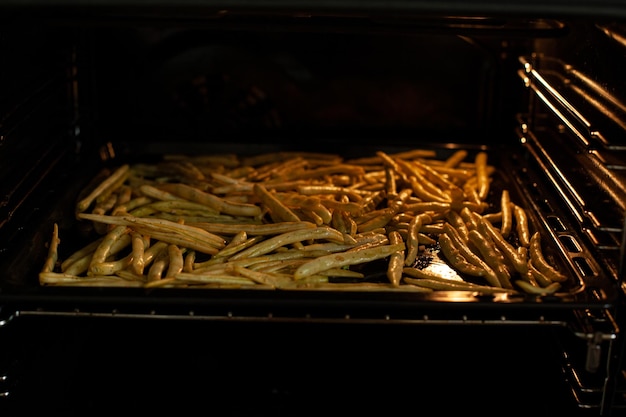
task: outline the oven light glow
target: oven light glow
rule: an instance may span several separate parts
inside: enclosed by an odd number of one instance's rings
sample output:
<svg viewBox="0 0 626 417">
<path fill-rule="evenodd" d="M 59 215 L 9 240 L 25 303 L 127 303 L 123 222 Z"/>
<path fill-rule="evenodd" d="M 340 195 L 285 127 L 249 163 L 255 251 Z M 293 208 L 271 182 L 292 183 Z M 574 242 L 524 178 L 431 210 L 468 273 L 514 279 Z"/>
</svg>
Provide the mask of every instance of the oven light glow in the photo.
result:
<svg viewBox="0 0 626 417">
<path fill-rule="evenodd" d="M 471 291 L 436 291 L 431 297 L 439 301 L 454 302 L 475 302 L 476 298 L 475 293 Z"/>
<path fill-rule="evenodd" d="M 433 262 L 427 267 L 428 271 L 434 275 L 451 280 L 460 281 L 458 282 L 463 282 L 463 280 L 454 269 L 450 268 L 447 264 Z"/>
</svg>

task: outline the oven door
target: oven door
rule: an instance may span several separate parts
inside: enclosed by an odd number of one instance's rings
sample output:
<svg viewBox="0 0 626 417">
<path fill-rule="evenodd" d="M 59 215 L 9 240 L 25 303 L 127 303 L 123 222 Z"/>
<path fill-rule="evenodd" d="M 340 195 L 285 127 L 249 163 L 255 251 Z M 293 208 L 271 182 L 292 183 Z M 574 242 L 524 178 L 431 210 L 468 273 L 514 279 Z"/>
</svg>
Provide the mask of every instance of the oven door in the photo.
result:
<svg viewBox="0 0 626 417">
<path fill-rule="evenodd" d="M 613 378 L 618 375 L 620 286 L 623 257 L 618 245 L 600 244 L 576 216 L 576 187 L 564 188 L 559 164 L 552 163 L 541 128 L 544 119 L 567 139 L 569 117 L 548 119 L 535 100 L 544 90 L 555 90 L 535 71 L 534 43 L 566 38 L 574 26 L 552 19 L 529 18 L 523 13 L 536 5 L 511 3 L 507 19 L 486 3 L 464 17 L 433 15 L 434 4 L 407 5 L 414 17 L 381 11 L 390 5 L 368 5 L 367 13 L 348 12 L 330 4 L 317 14 L 303 4 L 277 12 L 272 6 L 251 10 L 193 5 L 170 14 L 167 6 L 155 9 L 104 7 L 10 9 L 15 20 L 4 31 L 7 53 L 15 57 L 2 84 L 8 85 L 3 173 L 2 278 L 0 296 L 8 344 L 4 365 L 11 412 L 47 410 L 109 412 L 124 406 L 131 410 L 194 409 L 203 405 L 231 414 L 343 411 L 399 411 L 429 403 L 452 411 L 518 409 L 528 413 L 540 406 L 560 411 L 587 409 L 604 413 L 613 400 Z M 417 148 L 433 149 L 441 160 L 459 148 L 474 153 L 487 150 L 499 171 L 494 190 L 507 186 L 531 214 L 532 225 L 545 234 L 552 257 L 569 276 L 568 286 L 558 294 L 489 294 L 451 291 L 413 292 L 345 290 L 341 291 L 41 285 L 38 278 L 48 255 L 54 223 L 59 224 L 64 256 L 85 242 L 84 223 L 72 216 L 78 195 L 103 168 L 156 161 L 167 154 L 252 154 L 298 150 L 338 153 L 345 157 L 370 156 L 382 149 L 390 153 Z M 584 15 L 584 5 L 568 2 L 563 15 Z M 600 227 L 601 237 L 621 236 L 622 230 Z M 485 385 L 475 383 L 480 373 L 490 375 Z M 569 109 L 570 100 L 557 100 L 556 104 Z M 381 278 L 380 264 L 370 278 Z M 33 392 L 47 400 L 35 403 Z"/>
</svg>

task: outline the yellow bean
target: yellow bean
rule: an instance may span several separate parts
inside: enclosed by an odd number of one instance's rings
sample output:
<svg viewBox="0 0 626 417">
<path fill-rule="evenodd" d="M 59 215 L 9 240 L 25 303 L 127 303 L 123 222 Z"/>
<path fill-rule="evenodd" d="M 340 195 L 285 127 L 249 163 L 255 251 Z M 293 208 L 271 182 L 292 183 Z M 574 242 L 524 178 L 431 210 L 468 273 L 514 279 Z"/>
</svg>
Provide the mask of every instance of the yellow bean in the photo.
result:
<svg viewBox="0 0 626 417">
<path fill-rule="evenodd" d="M 288 245 L 293 243 L 315 239 L 326 239 L 340 243 L 344 242 L 343 235 L 338 231 L 326 226 L 322 226 L 312 229 L 304 229 L 287 232 L 274 236 L 263 241 L 232 256 L 231 260 L 241 259 L 248 257 L 252 257 L 266 254 L 280 247 Z"/>
<path fill-rule="evenodd" d="M 263 185 L 256 183 L 253 188 L 254 194 L 260 199 L 262 203 L 268 210 L 271 217 L 274 222 L 298 222 L 302 220 L 290 209 L 264 187 Z"/>
<path fill-rule="evenodd" d="M 412 176 L 408 179 L 414 194 L 418 197 L 425 201 L 432 202 L 444 202 L 449 203 L 449 197 L 439 190 L 440 193 L 444 195 L 443 197 L 438 194 L 433 193 L 433 191 L 425 187 L 425 180 L 419 179 L 415 176 Z"/>
<path fill-rule="evenodd" d="M 242 266 L 234 264 L 236 265 L 232 265 L 232 270 L 237 274 L 250 279 L 258 283 L 274 287 L 280 287 L 282 282 L 290 282 L 292 278 L 282 277 L 274 274 L 257 271 L 252 270 Z"/>
<path fill-rule="evenodd" d="M 478 152 L 475 158 L 475 163 L 477 186 L 477 190 L 478 196 L 481 201 L 485 199 L 489 191 L 490 181 L 487 165 L 487 152 Z"/>
<path fill-rule="evenodd" d="M 173 277 L 168 277 L 166 278 L 162 278 L 157 280 L 146 282 L 144 285 L 145 288 L 157 288 L 168 287 L 183 286 L 187 286 L 188 284 L 177 279 Z"/>
<path fill-rule="evenodd" d="M 431 178 L 440 179 L 441 177 L 436 172 L 432 172 L 427 166 L 420 164 L 418 170 L 418 165 L 414 162 L 410 162 L 399 159 L 397 163 L 407 175 L 406 176 L 415 194 L 425 201 L 439 201 L 446 202 L 451 200 L 449 195 L 443 191 L 448 188 L 449 183 L 442 179 L 443 183 L 436 185 L 419 170 L 427 171 Z M 441 188 L 443 184 L 445 188 Z"/>
<path fill-rule="evenodd" d="M 444 231 L 451 239 L 453 244 L 467 261 L 486 271 L 485 278 L 489 284 L 495 287 L 500 287 L 502 286 L 496 272 L 480 257 L 471 250 L 454 227 L 448 223 L 444 223 Z"/>
<path fill-rule="evenodd" d="M 390 282 L 395 286 L 399 286 L 402 276 L 402 269 L 404 265 L 404 250 L 400 250 L 391 254 L 389 260 L 387 268 L 387 276 Z M 389 234 L 389 243 L 393 245 L 400 244 L 404 242 L 399 232 L 395 231 L 391 231 Z"/>
<path fill-rule="evenodd" d="M 262 241 L 265 237 L 262 235 L 258 235 L 246 239 L 242 241 L 238 241 L 231 245 L 231 244 L 228 245 L 214 254 L 212 258 L 214 260 L 218 260 L 221 258 L 229 257 Z M 211 262 L 210 259 L 207 263 Z"/>
<path fill-rule="evenodd" d="M 252 286 L 257 284 L 256 282 L 247 277 L 240 276 L 229 274 L 196 274 L 181 272 L 176 275 L 175 278 L 181 281 L 193 283 L 207 283 L 230 284 L 234 284 L 246 286 Z"/>
<path fill-rule="evenodd" d="M 183 267 L 183 272 L 192 272 L 194 267 L 196 252 L 192 250 L 191 250 L 189 251 L 188 251 L 185 257 Z"/>
<path fill-rule="evenodd" d="M 430 223 L 431 219 L 430 215 L 424 213 L 416 215 L 409 224 L 408 234 L 406 243 L 407 251 L 405 258 L 405 265 L 410 266 L 414 263 L 417 257 L 419 245 L 419 232 L 421 228 L 423 223 Z"/>
<path fill-rule="evenodd" d="M 512 213 L 510 195 L 508 190 L 503 190 L 501 196 L 500 202 L 501 220 L 501 226 L 500 228 L 502 236 L 508 237 L 511 231 L 512 225 Z"/>
<path fill-rule="evenodd" d="M 126 225 L 121 225 L 113 228 L 104 238 L 95 250 L 90 261 L 89 270 L 91 273 L 95 273 L 94 268 L 96 264 L 104 263 L 106 259 L 109 254 L 112 245 L 121 238 L 121 236 L 128 234 L 131 230 Z"/>
<path fill-rule="evenodd" d="M 170 244 L 168 247 L 168 255 L 169 259 L 168 266 L 165 276 L 165 278 L 172 277 L 181 272 L 182 272 L 184 263 L 183 256 L 184 251 L 176 245 Z"/>
<path fill-rule="evenodd" d="M 96 198 L 117 184 L 119 184 L 120 179 L 128 176 L 130 167 L 128 164 L 125 164 L 116 169 L 113 173 L 104 180 L 93 190 L 84 198 L 77 203 L 76 209 L 78 213 L 83 212 L 88 208 Z"/>
<path fill-rule="evenodd" d="M 238 230 L 228 243 L 222 250 L 224 250 L 228 249 L 245 242 L 248 240 L 248 233 L 244 230 Z"/>
<path fill-rule="evenodd" d="M 361 233 L 374 230 L 378 228 L 385 227 L 391 220 L 402 208 L 405 201 L 407 200 L 411 193 L 411 189 L 402 189 L 394 199 L 389 202 L 389 206 L 383 209 L 381 209 L 379 213 L 372 212 L 368 213 L 367 217 L 373 217 L 365 222 L 359 223 L 359 219 L 354 219 L 357 223 L 357 231 Z"/>
<path fill-rule="evenodd" d="M 513 204 L 513 213 L 516 223 L 516 229 L 519 241 L 521 246 L 528 247 L 530 244 L 530 236 L 529 225 L 527 215 L 524 209 L 517 205 Z"/>
<path fill-rule="evenodd" d="M 393 169 L 389 167 L 385 167 L 385 191 L 389 198 L 394 198 L 397 194 L 397 189 L 395 173 Z"/>
<path fill-rule="evenodd" d="M 371 231 L 386 226 L 396 214 L 400 208 L 399 204 L 394 206 L 388 207 L 370 212 L 359 218 L 355 219 L 357 226 L 357 231 L 361 233 Z"/>
<path fill-rule="evenodd" d="M 534 265 L 538 270 L 552 281 L 563 282 L 567 280 L 567 276 L 561 273 L 552 266 L 548 262 L 543 255 L 540 239 L 541 239 L 539 232 L 536 232 L 531 236 L 529 250 L 529 256 Z"/>
<path fill-rule="evenodd" d="M 42 285 L 54 285 L 77 286 L 113 286 L 136 287 L 144 285 L 139 281 L 132 281 L 126 280 L 114 275 L 108 276 L 95 276 L 85 277 L 67 274 L 66 273 L 44 272 L 39 272 L 39 280 Z"/>
<path fill-rule="evenodd" d="M 369 262 L 390 256 L 393 253 L 405 248 L 404 242 L 401 244 L 395 244 L 385 245 L 368 248 L 352 252 L 340 253 L 327 255 L 316 258 L 300 266 L 294 273 L 294 279 L 301 279 L 307 276 L 315 274 L 328 269 L 341 267 Z"/>
<path fill-rule="evenodd" d="M 549 279 L 546 275 L 539 271 L 533 264 L 532 258 L 527 261 L 528 266 L 528 270 L 532 279 L 527 281 L 532 283 L 535 282 L 541 287 L 546 287 L 550 285 L 553 281 Z"/>
<path fill-rule="evenodd" d="M 149 184 L 143 184 L 139 186 L 139 190 L 141 194 L 147 197 L 161 201 L 186 201 L 171 193 L 169 193 L 154 186 Z"/>
<path fill-rule="evenodd" d="M 79 213 L 77 217 L 81 218 L 116 225 L 122 225 L 132 227 L 134 230 L 139 231 L 152 237 L 164 240 L 169 243 L 177 244 L 206 253 L 213 254 L 226 245 L 223 238 L 200 228 L 186 225 L 162 219 L 147 218 L 132 216 L 110 216 Z"/>
<path fill-rule="evenodd" d="M 486 270 L 475 265 L 467 261 L 463 256 L 459 250 L 454 244 L 453 240 L 445 233 L 440 234 L 438 239 L 443 255 L 452 265 L 455 269 L 462 273 L 473 276 L 483 277 L 487 274 Z"/>
<path fill-rule="evenodd" d="M 507 289 L 488 286 L 484 286 L 472 284 L 465 282 L 447 279 L 426 273 L 424 273 L 423 277 L 418 278 L 404 277 L 404 281 L 409 284 L 441 291 L 470 291 L 490 294 L 493 293 L 514 293 L 513 289 Z"/>
<path fill-rule="evenodd" d="M 52 237 L 49 243 L 47 257 L 41 272 L 51 272 L 54 270 L 56 263 L 58 259 L 58 247 L 60 243 L 58 227 L 58 223 L 54 223 L 53 228 Z"/>
<path fill-rule="evenodd" d="M 131 268 L 134 273 L 139 276 L 143 275 L 144 265 L 145 265 L 144 254 L 145 248 L 149 243 L 149 239 L 144 238 L 141 234 L 133 231 L 131 234 L 132 257 L 131 264 Z"/>
<path fill-rule="evenodd" d="M 290 173 L 283 180 L 307 179 L 323 177 L 327 175 L 342 174 L 353 176 L 365 175 L 365 171 L 363 167 L 356 165 L 340 164 L 336 164 L 313 169 Z"/>
<path fill-rule="evenodd" d="M 523 280 L 517 280 L 513 282 L 525 292 L 531 294 L 544 295 L 549 294 L 553 294 L 561 288 L 561 284 L 558 282 L 553 282 L 546 287 L 539 287 L 535 286 L 528 282 Z"/>
<path fill-rule="evenodd" d="M 499 287 L 508 288 L 512 288 L 510 280 L 511 278 L 510 273 L 506 267 L 505 264 L 500 261 L 500 257 L 496 252 L 495 246 L 483 235 L 476 230 L 470 230 L 468 235 L 469 239 L 479 250 L 485 263 L 489 265 L 496 274 L 500 283 Z"/>
<path fill-rule="evenodd" d="M 156 201 L 148 204 L 150 207 L 163 212 L 187 212 L 193 214 L 210 216 L 214 216 L 218 214 L 217 211 L 207 206 L 202 204 L 180 199 L 174 200 L 166 200 Z"/>
<path fill-rule="evenodd" d="M 468 238 L 468 230 L 467 226 L 458 211 L 454 210 L 446 212 L 445 218 L 448 222 L 458 233 L 461 238 L 466 242 Z"/>
<path fill-rule="evenodd" d="M 115 261 L 111 261 L 92 264 L 90 264 L 89 269 L 89 275 L 104 276 L 113 275 L 117 272 L 126 268 L 131 265 L 132 258 L 133 257 L 129 255 L 121 259 Z"/>
<path fill-rule="evenodd" d="M 150 207 L 144 207 L 153 201 L 150 197 L 146 196 L 140 196 L 122 203 L 120 203 L 114 207 L 111 214 L 114 215 L 122 215 L 126 214 L 133 213 L 133 215 L 140 216 L 139 211 L 143 210 L 148 212 L 145 214 L 150 214 L 155 211 L 155 210 Z"/>
<path fill-rule="evenodd" d="M 174 184 L 165 184 L 161 186 L 162 189 L 185 199 L 205 205 L 219 212 L 237 216 L 243 216 L 256 217 L 262 214 L 261 208 L 253 204 L 232 202 L 188 185 L 180 183 Z"/>
<path fill-rule="evenodd" d="M 522 275 L 526 274 L 528 270 L 527 259 L 521 256 L 513 245 L 510 244 L 503 236 L 498 229 L 497 229 L 488 221 L 483 219 L 482 223 L 485 227 L 487 234 L 491 237 L 493 242 L 505 257 L 513 266 L 516 271 Z"/>
<path fill-rule="evenodd" d="M 166 269 L 169 263 L 169 256 L 167 248 L 159 253 L 150 266 L 148 270 L 147 279 L 148 282 L 159 280 L 163 278 L 163 273 Z"/>
<path fill-rule="evenodd" d="M 162 241 L 158 241 L 144 250 L 143 259 L 144 267 L 148 266 L 164 252 L 167 248 L 168 244 Z"/>
<path fill-rule="evenodd" d="M 82 248 L 74 252 L 61 263 L 61 271 L 65 272 L 69 266 L 80 259 L 84 258 L 86 256 L 91 255 L 98 246 L 104 237 L 100 237 L 93 241 Z"/>
<path fill-rule="evenodd" d="M 342 283 L 306 282 L 306 279 L 305 279 L 296 281 L 290 285 L 285 285 L 280 289 L 291 290 L 303 290 L 330 291 L 370 292 L 377 292 L 381 291 L 388 292 L 428 293 L 432 293 L 433 289 L 422 287 L 411 285 L 406 285 L 394 286 L 390 283 L 361 283 L 357 284 L 349 283 Z"/>
<path fill-rule="evenodd" d="M 261 224 L 235 223 L 230 224 L 226 223 L 221 223 L 203 222 L 193 223 L 194 226 L 212 233 L 218 233 L 226 235 L 236 234 L 243 230 L 249 235 L 273 235 L 301 229 L 313 229 L 317 227 L 314 223 L 306 221 L 297 221 L 295 222 L 284 222 Z"/>
<path fill-rule="evenodd" d="M 92 259 L 93 251 L 90 253 L 85 255 L 80 259 L 76 260 L 69 265 L 64 269 L 62 269 L 62 272 L 69 275 L 75 275 L 77 276 L 82 274 L 88 270 Z"/>
<path fill-rule="evenodd" d="M 451 156 L 446 159 L 443 165 L 445 167 L 450 168 L 454 168 L 462 162 L 467 156 L 468 152 L 465 150 L 456 150 Z"/>
</svg>

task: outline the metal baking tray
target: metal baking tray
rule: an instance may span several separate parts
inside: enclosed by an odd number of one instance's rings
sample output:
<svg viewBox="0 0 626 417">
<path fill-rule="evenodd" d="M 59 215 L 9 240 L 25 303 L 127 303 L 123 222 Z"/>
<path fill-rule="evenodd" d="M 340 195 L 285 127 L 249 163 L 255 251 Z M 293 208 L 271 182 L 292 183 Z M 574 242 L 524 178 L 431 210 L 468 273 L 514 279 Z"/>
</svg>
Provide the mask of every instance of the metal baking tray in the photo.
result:
<svg viewBox="0 0 626 417">
<path fill-rule="evenodd" d="M 189 155 L 229 153 L 243 156 L 263 153 L 307 150 L 296 144 L 268 145 L 244 143 L 212 144 L 130 143 L 108 144 L 89 157 L 68 153 L 58 159 L 38 188 L 28 199 L 26 213 L 11 220 L 21 225 L 16 229 L 8 228 L 12 244 L 4 250 L 1 258 L 3 277 L 1 283 L 0 304 L 47 314 L 53 313 L 193 317 L 229 319 L 245 318 L 274 319 L 355 319 L 359 317 L 380 320 L 417 320 L 428 322 L 432 315 L 452 319 L 501 322 L 505 310 L 507 318 L 516 317 L 523 321 L 532 310 L 532 321 L 551 321 L 544 313 L 565 314 L 573 308 L 606 308 L 616 299 L 615 284 L 595 261 L 593 252 L 568 222 L 566 214 L 558 210 L 559 205 L 544 178 L 534 171 L 522 147 L 512 151 L 505 148 L 447 144 L 439 146 L 430 143 L 412 147 L 432 150 L 441 161 L 460 149 L 468 151 L 468 161 L 478 152 L 487 152 L 489 164 L 495 167 L 485 213 L 496 211 L 502 190 L 509 189 L 511 201 L 526 208 L 531 230 L 541 232 L 544 254 L 568 277 L 559 290 L 551 294 L 505 293 L 484 293 L 480 291 L 398 291 L 389 288 L 363 291 L 357 286 L 345 285 L 345 278 L 336 278 L 335 282 L 343 282 L 340 289 L 328 291 L 312 288 L 295 290 L 239 288 L 135 288 L 67 286 L 44 286 L 39 284 L 38 274 L 44 264 L 54 223 L 58 224 L 60 239 L 59 258 L 66 256 L 95 238 L 84 231 L 85 222 L 76 220 L 74 211 L 79 194 L 103 167 L 115 167 L 125 163 L 152 163 L 183 148 Z M 391 154 L 412 149 L 405 147 L 354 146 L 342 141 L 332 152 L 348 159 L 374 156 L 378 150 Z M 440 255 L 438 244 L 426 245 L 417 260 L 421 268 L 448 269 L 448 274 L 459 276 Z M 389 284 L 385 271 L 387 259 L 350 267 L 365 274 L 362 282 Z M 566 224 L 568 242 L 575 242 L 575 255 L 554 228 L 556 218 L 561 227 Z M 580 267 L 579 259 L 584 259 L 584 267 Z"/>
</svg>

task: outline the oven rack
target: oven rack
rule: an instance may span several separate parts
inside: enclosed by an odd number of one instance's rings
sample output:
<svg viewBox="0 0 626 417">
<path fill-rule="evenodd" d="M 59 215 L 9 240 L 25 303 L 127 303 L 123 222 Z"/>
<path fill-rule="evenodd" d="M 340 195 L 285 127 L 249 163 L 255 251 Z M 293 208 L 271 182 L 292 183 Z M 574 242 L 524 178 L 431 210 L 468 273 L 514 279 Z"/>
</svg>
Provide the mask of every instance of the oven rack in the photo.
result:
<svg viewBox="0 0 626 417">
<path fill-rule="evenodd" d="M 622 411 L 626 409 L 626 373 L 622 371 L 616 371 L 620 353 L 620 347 L 623 343 L 621 336 L 617 336 L 610 338 L 604 338 L 605 335 L 598 334 L 594 335 L 588 334 L 587 346 L 585 351 L 578 351 L 574 348 L 567 349 L 564 343 L 561 343 L 561 362 L 563 376 L 571 392 L 573 398 L 578 408 L 598 412 L 602 415 L 608 415 L 613 411 Z M 595 361 L 596 369 L 589 369 L 590 361 Z M 604 369 L 598 366 L 604 364 Z M 596 362 L 594 358 L 601 359 Z"/>
<path fill-rule="evenodd" d="M 609 393 L 607 387 L 609 380 L 606 378 L 600 378 L 590 383 L 586 379 L 571 361 L 567 352 L 563 352 L 563 361 L 562 368 L 563 376 L 570 390 L 572 397 L 578 408 L 598 412 L 602 415 L 606 414 L 605 410 L 609 408 L 614 411 L 622 410 L 626 409 L 626 405 L 622 399 L 626 393 L 623 388 L 624 382 L 624 375 L 619 375 L 618 387 L 614 394 Z M 609 401 L 607 397 L 614 395 L 616 400 Z"/>
<path fill-rule="evenodd" d="M 626 132 L 626 106 L 579 71 L 559 61 L 558 65 L 571 77 L 564 81 L 562 74 L 551 68 L 539 70 L 530 59 L 522 57 L 520 61 L 524 68 L 517 73 L 531 93 L 531 113 L 518 117 L 518 137 L 550 181 L 567 211 L 569 216 L 604 259 L 604 263 L 616 280 L 624 276 L 625 269 L 623 252 L 624 248 L 626 212 L 626 181 L 623 163 L 623 155 L 626 148 L 621 144 L 608 138 L 623 137 Z M 572 77 L 585 82 L 586 90 L 573 87 Z M 538 62 L 554 64 L 554 60 L 542 57 Z M 574 102 L 571 97 L 573 90 L 578 101 Z M 592 114 L 594 123 L 589 121 Z M 570 97 L 566 97 L 565 87 Z M 573 159 L 578 164 L 570 164 Z"/>
<path fill-rule="evenodd" d="M 150 298 L 142 300 L 110 301 L 100 304 L 96 302 L 68 303 L 66 299 L 55 303 L 33 304 L 32 299 L 26 304 L 13 309 L 5 304 L 0 322 L 0 329 L 21 316 L 48 317 L 87 317 L 214 321 L 289 322 L 377 324 L 519 326 L 552 326 L 568 328 L 576 337 L 586 340 L 598 339 L 598 334 L 603 334 L 600 340 L 612 340 L 619 331 L 617 323 L 609 309 L 599 303 L 594 309 L 588 306 L 572 309 L 570 304 L 556 304 L 549 307 L 536 303 L 502 304 L 489 301 L 472 303 L 441 303 L 437 301 L 400 300 L 378 303 L 371 299 L 355 300 L 344 294 L 345 301 L 323 297 L 297 300 L 268 297 L 261 299 L 231 297 L 226 300 L 206 298 L 201 302 L 185 303 L 176 297 L 164 303 Z M 467 294 L 443 291 L 442 295 L 467 297 Z"/>
<path fill-rule="evenodd" d="M 519 57 L 522 68 L 518 73 L 526 86 L 534 91 L 536 95 L 561 121 L 566 128 L 571 131 L 579 144 L 589 151 L 594 151 L 597 158 L 609 169 L 618 171 L 626 169 L 623 158 L 615 158 L 610 152 L 626 151 L 626 144 L 623 140 L 623 133 L 626 129 L 626 104 L 581 70 L 570 64 L 554 57 L 536 54 L 530 57 Z"/>
<path fill-rule="evenodd" d="M 445 325 L 459 325 L 534 326 L 532 325 L 567 327 L 571 325 L 567 321 L 557 319 L 553 320 L 547 319 L 541 315 L 534 318 L 522 319 L 510 319 L 504 314 L 497 318 L 484 318 L 463 314 L 454 317 L 438 318 L 428 314 L 424 314 L 420 317 L 403 317 L 390 314 L 383 314 L 379 316 L 364 317 L 347 314 L 334 316 L 310 314 L 306 313 L 301 316 L 276 314 L 269 312 L 265 315 L 259 314 L 239 314 L 234 311 L 226 311 L 222 314 L 199 314 L 194 310 L 190 310 L 185 314 L 180 314 L 154 309 L 144 312 L 131 312 L 115 309 L 108 311 L 93 311 L 77 309 L 70 311 L 56 311 L 40 309 L 36 310 L 19 310 L 13 313 L 12 317 L 3 321 L 3 325 L 7 325 L 14 319 L 21 316 L 50 317 L 85 317 L 141 319 L 187 320 L 192 321 L 261 322 L 334 323 L 375 324 Z M 587 338 L 592 335 L 578 334 L 582 338 Z M 614 336 L 608 335 L 609 340 Z"/>
</svg>

